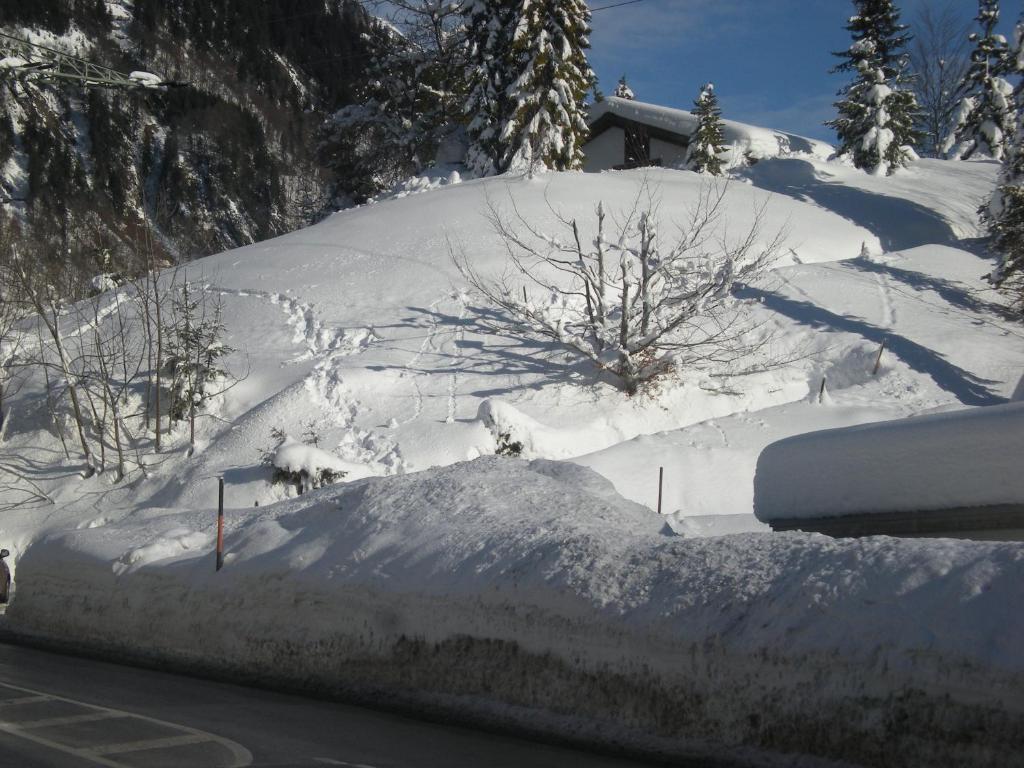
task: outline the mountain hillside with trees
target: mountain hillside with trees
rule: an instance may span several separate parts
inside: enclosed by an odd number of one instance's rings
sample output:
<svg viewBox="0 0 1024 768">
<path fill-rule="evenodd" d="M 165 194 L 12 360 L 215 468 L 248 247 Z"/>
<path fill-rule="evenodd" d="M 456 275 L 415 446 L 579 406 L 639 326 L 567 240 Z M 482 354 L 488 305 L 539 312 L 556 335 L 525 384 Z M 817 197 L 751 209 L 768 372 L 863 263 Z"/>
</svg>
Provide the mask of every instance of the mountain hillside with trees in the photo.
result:
<svg viewBox="0 0 1024 768">
<path fill-rule="evenodd" d="M 253 3 L 242 0 L 115 0 L 94 2 L 71 0 L 1 0 L 0 31 L 123 71 L 150 71 L 183 86 L 134 92 L 54 86 L 24 78 L 0 78 L 0 225 L 12 231 L 15 244 L 45 268 L 61 271 L 70 266 L 86 275 L 136 272 L 139 258 L 175 263 L 270 237 L 313 223 L 329 206 L 333 181 L 317 159 L 317 134 L 326 116 L 351 101 L 366 64 L 366 33 L 373 22 L 356 1 L 340 0 L 299 8 L 286 0 Z"/>
</svg>

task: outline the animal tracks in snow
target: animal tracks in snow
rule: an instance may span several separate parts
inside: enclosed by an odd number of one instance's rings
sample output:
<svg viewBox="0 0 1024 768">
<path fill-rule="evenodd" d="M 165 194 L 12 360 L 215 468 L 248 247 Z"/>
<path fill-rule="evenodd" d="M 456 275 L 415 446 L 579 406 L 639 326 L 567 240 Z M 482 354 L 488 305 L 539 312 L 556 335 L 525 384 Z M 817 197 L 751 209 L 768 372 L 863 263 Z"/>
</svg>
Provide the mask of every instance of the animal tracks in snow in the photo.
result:
<svg viewBox="0 0 1024 768">
<path fill-rule="evenodd" d="M 378 338 L 373 328 L 333 329 L 325 327 L 322 321 L 317 318 L 314 306 L 287 294 L 247 289 L 230 289 L 210 286 L 207 290 L 225 295 L 262 300 L 280 308 L 285 314 L 287 324 L 293 328 L 295 333 L 294 340 L 296 344 L 303 344 L 307 349 L 293 362 L 298 362 L 326 354 L 339 355 L 359 354 Z"/>
<path fill-rule="evenodd" d="M 362 353 L 380 338 L 373 328 L 330 329 L 318 318 L 314 306 L 287 294 L 250 290 L 239 290 L 211 287 L 207 290 L 242 298 L 252 298 L 266 302 L 281 309 L 289 326 L 294 330 L 294 342 L 305 347 L 299 356 L 288 362 L 295 363 L 312 360 L 318 361 L 303 382 L 312 402 L 322 410 L 329 426 L 341 429 L 342 435 L 338 443 L 338 452 L 348 461 L 378 466 L 383 473 L 400 472 L 404 465 L 397 444 L 388 437 L 359 426 L 360 404 L 358 397 L 344 381 L 342 359 Z"/>
</svg>

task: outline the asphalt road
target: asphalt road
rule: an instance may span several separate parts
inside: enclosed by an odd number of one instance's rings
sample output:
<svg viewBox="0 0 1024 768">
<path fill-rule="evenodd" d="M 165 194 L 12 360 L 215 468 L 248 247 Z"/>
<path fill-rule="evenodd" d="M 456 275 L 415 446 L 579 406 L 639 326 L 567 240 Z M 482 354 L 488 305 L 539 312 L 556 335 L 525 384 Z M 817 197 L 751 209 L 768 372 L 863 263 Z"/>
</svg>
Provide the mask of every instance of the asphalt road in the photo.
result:
<svg viewBox="0 0 1024 768">
<path fill-rule="evenodd" d="M 212 768 L 345 766 L 355 768 L 623 768 L 640 764 L 468 729 L 428 723 L 366 709 L 45 652 L 0 643 L 0 768 L 73 768 L 101 765 L 110 768 Z"/>
</svg>

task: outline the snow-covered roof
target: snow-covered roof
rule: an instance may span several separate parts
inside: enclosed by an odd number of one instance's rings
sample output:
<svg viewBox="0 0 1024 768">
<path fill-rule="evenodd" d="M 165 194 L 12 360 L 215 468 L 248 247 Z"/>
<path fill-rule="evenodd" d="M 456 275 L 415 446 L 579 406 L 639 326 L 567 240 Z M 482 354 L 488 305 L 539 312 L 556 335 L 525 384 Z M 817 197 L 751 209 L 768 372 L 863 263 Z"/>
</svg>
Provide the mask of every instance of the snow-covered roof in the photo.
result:
<svg viewBox="0 0 1024 768">
<path fill-rule="evenodd" d="M 1021 504 L 1024 500 L 1024 478 L 1013 469 L 1024 446 L 1024 403 L 1010 403 L 808 433 L 782 440 L 766 447 L 758 459 L 755 481 L 755 515 L 762 521 L 838 516 L 852 514 L 925 511 Z"/>
<path fill-rule="evenodd" d="M 786 132 L 754 126 L 729 120 L 724 120 L 726 142 L 759 159 L 797 154 L 808 154 L 823 158 L 831 156 L 835 149 L 828 143 Z M 688 111 L 614 97 L 608 97 L 590 107 L 589 124 L 594 127 L 606 114 L 686 137 L 692 134 L 697 124 L 697 117 Z"/>
</svg>

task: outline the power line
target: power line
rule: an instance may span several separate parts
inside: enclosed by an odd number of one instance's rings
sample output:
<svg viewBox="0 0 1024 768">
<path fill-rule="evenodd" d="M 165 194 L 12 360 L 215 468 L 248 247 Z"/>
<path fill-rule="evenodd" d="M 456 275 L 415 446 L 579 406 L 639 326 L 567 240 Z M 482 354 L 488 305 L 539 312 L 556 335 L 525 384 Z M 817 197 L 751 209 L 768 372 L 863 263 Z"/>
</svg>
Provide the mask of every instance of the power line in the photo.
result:
<svg viewBox="0 0 1024 768">
<path fill-rule="evenodd" d="M 591 9 L 592 13 L 611 9 L 643 2 L 645 0 L 623 0 L 625 1 Z"/>
<path fill-rule="evenodd" d="M 0 32 L 0 52 L 3 56 L 3 66 L 0 73 L 7 72 L 19 77 L 48 81 L 70 81 L 86 87 L 117 88 L 127 90 L 164 88 L 183 84 L 170 82 L 148 72 L 134 72 L 128 75 L 108 67 L 102 66 L 55 49 L 5 34 Z"/>
</svg>

